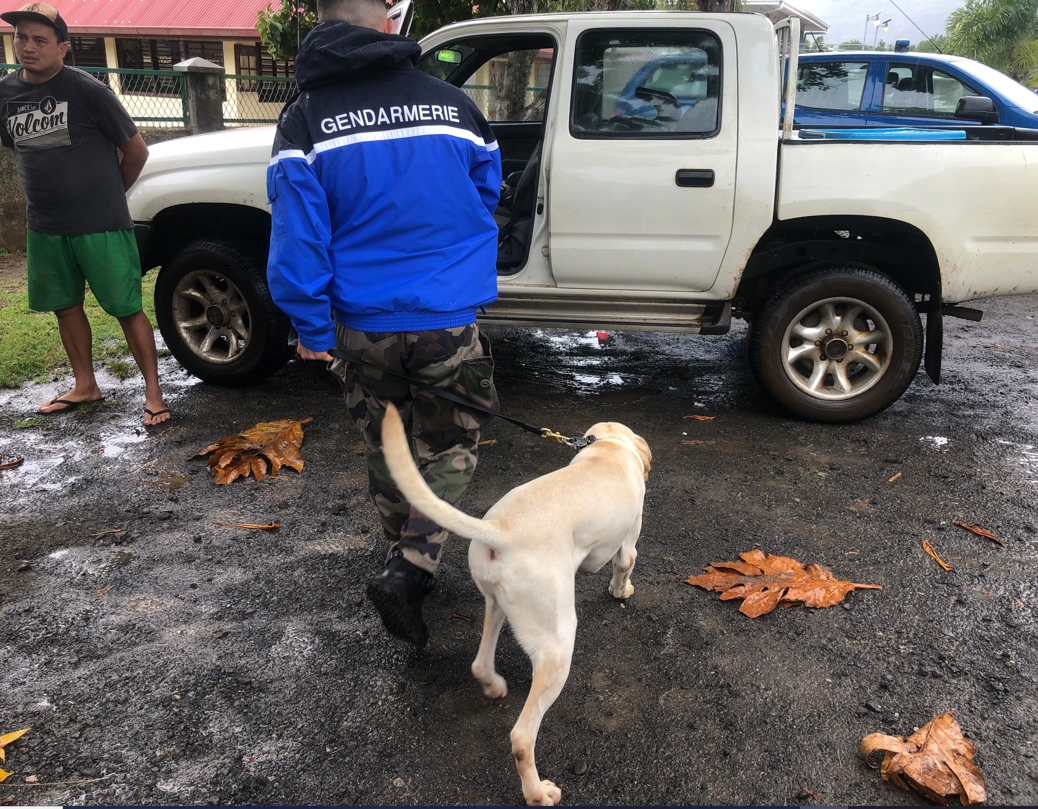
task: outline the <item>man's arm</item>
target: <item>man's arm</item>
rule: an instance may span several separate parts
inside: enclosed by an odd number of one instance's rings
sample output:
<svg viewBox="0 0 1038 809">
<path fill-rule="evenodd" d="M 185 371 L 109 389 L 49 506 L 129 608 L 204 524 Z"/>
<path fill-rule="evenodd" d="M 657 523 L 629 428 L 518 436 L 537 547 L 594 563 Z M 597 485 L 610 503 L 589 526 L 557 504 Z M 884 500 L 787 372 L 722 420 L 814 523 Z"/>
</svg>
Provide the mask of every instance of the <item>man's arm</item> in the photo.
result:
<svg viewBox="0 0 1038 809">
<path fill-rule="evenodd" d="M 132 139 L 118 147 L 122 155 L 120 169 L 124 188 L 127 193 L 139 177 L 148 158 L 149 149 L 138 132 Z"/>
<path fill-rule="evenodd" d="M 297 331 L 299 340 L 297 352 L 304 359 L 332 360 L 327 351 L 335 346 L 335 331 L 327 289 L 333 279 L 329 250 L 331 228 L 327 197 L 312 168 L 301 151 L 289 147 L 276 154 L 268 171 L 268 195 L 271 206 L 272 226 L 267 274 L 269 288 L 274 301 L 289 317 Z"/>
<path fill-rule="evenodd" d="M 476 111 L 478 127 L 484 140 L 484 147 L 476 147 L 473 162 L 470 168 L 470 177 L 489 213 L 493 216 L 500 199 L 502 168 L 498 143 L 492 129 L 483 117 Z"/>
</svg>

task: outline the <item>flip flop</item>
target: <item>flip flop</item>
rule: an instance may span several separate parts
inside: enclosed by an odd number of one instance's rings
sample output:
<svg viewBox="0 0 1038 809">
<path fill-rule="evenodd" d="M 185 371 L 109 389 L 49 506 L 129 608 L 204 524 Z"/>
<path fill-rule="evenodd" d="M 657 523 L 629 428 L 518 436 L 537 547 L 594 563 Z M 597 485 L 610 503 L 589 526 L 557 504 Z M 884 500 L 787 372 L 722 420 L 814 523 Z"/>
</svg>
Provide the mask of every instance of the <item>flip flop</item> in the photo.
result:
<svg viewBox="0 0 1038 809">
<path fill-rule="evenodd" d="M 38 408 L 38 412 L 44 415 L 51 415 L 59 413 L 74 411 L 80 406 L 86 404 L 90 404 L 102 401 L 103 397 L 96 400 L 84 400 L 78 401 L 66 400 L 58 398 L 53 399 L 40 406 L 42 407 L 54 404 L 61 404 L 65 406 L 57 410 L 44 411 Z"/>
<path fill-rule="evenodd" d="M 171 413 L 170 409 L 167 408 L 154 412 L 144 407 L 144 413 L 154 418 L 165 413 Z M 156 427 L 168 423 L 173 419 L 171 418 L 159 423 L 147 424 L 143 425 L 146 427 Z"/>
</svg>

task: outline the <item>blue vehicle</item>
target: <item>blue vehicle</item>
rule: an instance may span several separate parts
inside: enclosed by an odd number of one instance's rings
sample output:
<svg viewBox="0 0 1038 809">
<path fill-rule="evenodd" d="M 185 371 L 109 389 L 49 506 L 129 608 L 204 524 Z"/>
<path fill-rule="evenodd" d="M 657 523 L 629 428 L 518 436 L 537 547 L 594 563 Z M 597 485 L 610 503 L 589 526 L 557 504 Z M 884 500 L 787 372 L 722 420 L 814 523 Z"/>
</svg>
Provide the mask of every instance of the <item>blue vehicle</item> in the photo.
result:
<svg viewBox="0 0 1038 809">
<path fill-rule="evenodd" d="M 1038 129 L 1038 94 L 993 68 L 967 58 L 927 53 L 866 51 L 862 52 L 826 52 L 800 55 L 797 82 L 797 103 L 794 120 L 798 127 L 923 127 L 991 124 Z M 992 104 L 967 102 L 968 110 L 956 114 L 960 98 L 980 96 L 991 100 Z"/>
<path fill-rule="evenodd" d="M 708 83 L 711 76 L 717 76 L 716 68 L 710 69 L 706 52 L 699 49 L 690 49 L 682 52 L 661 57 L 644 64 L 627 83 L 616 100 L 613 115 L 643 119 L 655 119 L 659 113 L 657 106 L 649 102 L 673 97 L 680 107 L 680 111 L 675 111 L 675 117 L 679 118 L 699 101 L 708 97 Z"/>
</svg>

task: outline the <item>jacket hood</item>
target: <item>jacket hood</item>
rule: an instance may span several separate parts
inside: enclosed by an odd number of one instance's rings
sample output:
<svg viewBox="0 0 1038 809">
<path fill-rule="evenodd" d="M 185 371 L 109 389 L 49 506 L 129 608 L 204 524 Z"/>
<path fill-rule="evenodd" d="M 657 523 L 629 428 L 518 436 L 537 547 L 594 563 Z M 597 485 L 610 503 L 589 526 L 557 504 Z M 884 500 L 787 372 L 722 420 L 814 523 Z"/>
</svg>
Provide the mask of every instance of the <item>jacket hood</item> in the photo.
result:
<svg viewBox="0 0 1038 809">
<path fill-rule="evenodd" d="M 371 72 L 400 67 L 414 67 L 421 56 L 421 48 L 418 43 L 404 36 L 387 34 L 339 20 L 330 20 L 321 23 L 312 30 L 303 41 L 295 60 L 295 70 L 298 88 L 303 91 Z"/>
</svg>

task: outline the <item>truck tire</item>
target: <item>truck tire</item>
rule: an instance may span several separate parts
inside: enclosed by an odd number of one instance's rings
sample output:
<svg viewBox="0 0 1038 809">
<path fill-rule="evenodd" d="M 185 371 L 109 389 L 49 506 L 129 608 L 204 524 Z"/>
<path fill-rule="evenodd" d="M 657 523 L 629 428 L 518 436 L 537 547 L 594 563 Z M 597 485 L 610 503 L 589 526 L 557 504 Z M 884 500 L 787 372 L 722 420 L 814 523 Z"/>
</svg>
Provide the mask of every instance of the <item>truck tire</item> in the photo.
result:
<svg viewBox="0 0 1038 809">
<path fill-rule="evenodd" d="M 870 268 L 851 265 L 837 267 L 829 266 L 800 275 L 779 289 L 755 319 L 749 344 L 750 367 L 762 388 L 780 404 L 805 420 L 828 423 L 846 423 L 866 418 L 887 408 L 905 392 L 918 371 L 923 349 L 923 334 L 919 316 L 910 297 L 891 279 Z"/>
<path fill-rule="evenodd" d="M 206 382 L 223 385 L 245 385 L 259 382 L 281 369 L 295 350 L 289 345 L 290 321 L 274 304 L 267 285 L 262 261 L 235 244 L 205 239 L 192 242 L 183 247 L 160 271 L 155 291 L 156 320 L 167 347 L 185 369 Z"/>
</svg>

